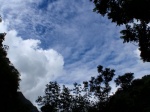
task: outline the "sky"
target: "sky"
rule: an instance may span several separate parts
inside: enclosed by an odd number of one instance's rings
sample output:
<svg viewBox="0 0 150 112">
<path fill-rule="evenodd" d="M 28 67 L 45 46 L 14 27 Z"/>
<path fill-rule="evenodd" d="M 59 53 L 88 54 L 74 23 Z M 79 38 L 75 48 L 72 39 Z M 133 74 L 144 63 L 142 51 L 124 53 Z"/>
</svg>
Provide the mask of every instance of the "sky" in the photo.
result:
<svg viewBox="0 0 150 112">
<path fill-rule="evenodd" d="M 136 44 L 130 43 L 123 44 L 123 40 L 120 39 L 120 30 L 124 28 L 124 26 L 117 26 L 105 17 L 103 17 L 99 14 L 93 12 L 94 4 L 88 0 L 21 0 L 0 0 L 0 14 L 4 20 L 0 25 L 0 32 L 6 32 L 7 34 L 5 39 L 4 44 L 9 46 L 8 55 L 9 59 L 18 70 L 21 74 L 20 91 L 22 91 L 26 98 L 27 98 L 34 103 L 38 96 L 42 95 L 46 84 L 51 81 L 56 81 L 60 84 L 64 84 L 70 87 L 75 82 L 82 83 L 83 81 L 90 80 L 90 76 L 97 76 L 97 66 L 99 65 L 116 70 L 116 75 L 122 75 L 125 73 L 130 72 L 134 73 L 135 78 L 139 78 L 150 73 L 150 63 L 143 63 L 139 56 L 140 52 Z M 112 86 L 116 86 L 113 83 Z"/>
</svg>

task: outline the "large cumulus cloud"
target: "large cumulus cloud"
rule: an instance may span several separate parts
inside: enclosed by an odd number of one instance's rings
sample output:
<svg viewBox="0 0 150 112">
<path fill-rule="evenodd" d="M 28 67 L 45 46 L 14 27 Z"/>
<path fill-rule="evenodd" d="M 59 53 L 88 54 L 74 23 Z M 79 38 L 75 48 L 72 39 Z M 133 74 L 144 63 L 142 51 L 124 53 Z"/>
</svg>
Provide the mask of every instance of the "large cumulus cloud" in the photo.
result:
<svg viewBox="0 0 150 112">
<path fill-rule="evenodd" d="M 17 32 L 14 30 L 7 31 L 7 26 L 4 26 L 7 24 L 2 23 L 1 27 L 2 27 L 3 31 L 2 29 L 1 32 L 7 32 L 7 33 L 4 44 L 9 46 L 8 55 L 9 58 L 14 65 L 19 71 L 21 75 L 20 89 L 25 95 L 28 98 L 33 102 L 37 97 L 37 96 L 42 94 L 45 86 L 49 81 L 54 80 L 55 80 L 63 75 L 63 69 L 64 61 L 62 55 L 60 54 L 56 51 L 52 49 L 43 50 L 43 49 L 39 47 L 40 43 L 41 43 L 39 40 L 29 39 L 24 40 L 20 37 L 17 36 Z"/>
</svg>

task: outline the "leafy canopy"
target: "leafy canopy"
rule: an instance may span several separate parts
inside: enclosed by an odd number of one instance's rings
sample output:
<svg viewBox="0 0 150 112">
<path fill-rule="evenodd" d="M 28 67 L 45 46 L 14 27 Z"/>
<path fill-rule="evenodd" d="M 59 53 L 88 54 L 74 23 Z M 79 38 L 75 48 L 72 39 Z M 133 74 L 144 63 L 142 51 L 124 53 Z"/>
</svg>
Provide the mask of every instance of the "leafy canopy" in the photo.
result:
<svg viewBox="0 0 150 112">
<path fill-rule="evenodd" d="M 97 112 L 150 112 L 149 102 L 150 100 L 149 93 L 150 95 L 150 75 L 145 76 L 141 79 L 132 79 L 134 78 L 133 73 L 126 73 L 123 75 L 119 75 L 116 79 L 112 80 L 115 75 L 115 70 L 108 68 L 104 68 L 100 64 L 97 68 L 99 74 L 95 77 L 91 77 L 91 81 L 85 81 L 84 80 L 83 85 L 76 83 L 74 83 L 74 88 L 70 89 L 65 86 L 61 87 L 60 86 L 57 82 L 50 82 L 46 85 L 45 94 L 44 96 L 39 96 L 37 100 L 36 101 L 40 106 L 41 104 L 41 111 L 44 112 Z M 110 84 L 111 80 L 115 82 L 117 86 L 120 86 L 114 94 L 110 94 L 111 90 L 111 86 Z"/>
<path fill-rule="evenodd" d="M 102 15 L 103 16 L 107 15 L 106 16 L 118 25 L 122 25 L 124 24 L 126 28 L 125 29 L 121 31 L 122 36 L 121 37 L 124 41 L 125 42 L 133 42 L 138 43 L 139 49 L 141 52 L 140 57 L 141 55 L 141 59 L 145 62 L 150 62 L 150 24 L 149 26 L 150 20 L 150 0 L 89 0 L 91 1 L 95 4 L 95 8 L 93 10 L 98 13 Z"/>
</svg>

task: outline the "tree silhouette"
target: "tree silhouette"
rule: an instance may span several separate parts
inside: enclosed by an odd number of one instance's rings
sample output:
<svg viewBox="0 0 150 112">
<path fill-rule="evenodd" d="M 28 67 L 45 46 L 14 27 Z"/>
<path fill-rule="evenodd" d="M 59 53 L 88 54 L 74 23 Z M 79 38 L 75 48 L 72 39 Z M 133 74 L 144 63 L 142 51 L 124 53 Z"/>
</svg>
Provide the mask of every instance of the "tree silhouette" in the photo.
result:
<svg viewBox="0 0 150 112">
<path fill-rule="evenodd" d="M 115 72 L 114 74 L 115 70 L 108 68 L 103 69 L 103 66 L 100 65 L 97 67 L 99 75 L 95 78 L 96 77 L 92 77 L 90 81 L 89 80 L 90 84 L 90 91 L 94 91 L 97 96 L 99 97 L 100 101 L 105 101 L 108 97 L 109 91 L 110 93 L 111 88 L 109 84 L 110 80 L 111 81 L 115 74 Z"/>
<path fill-rule="evenodd" d="M 132 81 L 130 80 L 129 82 L 131 81 L 130 86 L 129 88 L 128 86 L 128 88 L 117 91 L 114 95 L 110 97 L 109 103 L 107 105 L 105 109 L 105 112 L 149 112 L 150 110 L 149 102 L 150 100 L 149 93 L 150 95 L 150 75 L 149 75 L 142 77 L 142 79 L 136 79 Z"/>
<path fill-rule="evenodd" d="M 119 86 L 123 89 L 127 89 L 131 84 L 134 77 L 133 74 L 135 73 L 125 73 L 125 74 L 121 76 L 117 76 L 119 77 L 115 79 L 116 86 Z"/>
<path fill-rule="evenodd" d="M 61 88 L 57 82 L 50 82 L 50 83 L 46 85 L 45 94 L 44 96 L 39 96 L 37 100 L 35 101 L 39 104 L 38 105 L 42 106 L 41 109 L 42 112 L 50 112 L 48 111 L 55 112 L 59 111 L 62 112 L 86 112 L 88 107 L 89 102 L 88 101 L 85 95 L 82 96 L 81 91 L 82 93 L 83 88 L 81 88 L 80 84 L 74 83 L 74 88 L 71 90 L 64 85 L 62 89 Z M 71 93 L 72 91 L 72 95 Z"/>
<path fill-rule="evenodd" d="M 114 74 L 115 70 L 108 68 L 103 69 L 103 66 L 99 65 L 97 68 L 99 75 L 95 78 L 96 77 L 91 77 L 91 80 L 89 81 L 90 91 L 93 92 L 94 92 L 94 93 L 98 98 L 99 102 L 98 100 L 97 110 L 102 111 L 104 110 L 105 105 L 106 105 L 109 98 L 109 93 L 111 89 L 110 85 L 109 84 L 110 80 L 111 82 L 113 77 L 114 77 L 115 73 Z"/>
<path fill-rule="evenodd" d="M 5 45 L 2 44 L 3 40 L 4 42 L 4 38 L 6 34 L 7 33 L 0 33 L 0 77 L 1 75 L 0 82 L 0 96 L 1 100 L 0 105 L 1 109 L 4 109 L 5 111 L 9 110 L 10 105 L 13 100 L 14 99 L 15 99 L 17 95 L 17 91 L 19 88 L 19 83 L 20 79 L 19 77 L 20 75 L 18 71 L 9 60 L 7 57 L 7 52 L 5 51 L 7 51 L 9 47 Z"/>
<path fill-rule="evenodd" d="M 122 36 L 121 37 L 124 41 L 125 42 L 133 42 L 138 43 L 139 49 L 141 52 L 140 57 L 141 55 L 141 59 L 145 62 L 145 61 L 150 62 L 150 26 L 148 25 L 150 22 L 150 1 L 148 0 L 91 0 L 89 1 L 93 1 L 95 5 L 94 11 L 101 14 L 103 16 L 107 15 L 106 16 L 118 25 L 120 25 L 124 24 L 126 27 L 126 29 L 121 31 Z"/>
<path fill-rule="evenodd" d="M 86 92 L 85 85 L 83 88 L 81 84 L 75 83 L 74 84 L 74 88 L 71 90 L 73 91 L 72 98 L 72 112 L 80 112 L 78 111 L 83 112 L 87 112 L 91 102 L 90 101 L 87 93 Z"/>
<path fill-rule="evenodd" d="M 70 112 L 71 108 L 72 104 L 71 106 L 72 99 L 72 95 L 70 93 L 69 87 L 68 89 L 64 84 L 62 90 L 62 91 L 60 95 L 60 100 L 61 98 L 60 102 L 60 106 L 59 107 L 61 111 L 66 112 Z"/>
<path fill-rule="evenodd" d="M 115 81 L 117 86 L 121 86 L 120 87 L 113 95 L 109 94 L 111 89 L 111 87 L 109 83 L 112 81 L 115 74 L 115 70 L 108 68 L 104 68 L 100 64 L 97 68 L 98 72 L 98 76 L 96 77 L 92 77 L 90 81 L 85 81 L 84 80 L 83 85 L 76 83 L 74 83 L 74 88 L 70 90 L 70 89 L 63 85 L 62 89 L 57 82 L 50 82 L 46 87 L 45 91 L 45 95 L 41 97 L 42 96 L 38 97 L 37 102 L 39 104 L 42 106 L 41 109 L 42 112 L 95 112 L 149 112 L 150 110 L 149 101 L 150 103 L 150 75 L 145 75 L 147 76 L 142 77 L 142 79 L 132 79 L 134 78 L 133 73 L 126 73 L 122 76 L 118 76 L 114 81 Z"/>
<path fill-rule="evenodd" d="M 57 112 L 58 108 L 59 110 L 60 102 L 60 87 L 58 83 L 56 82 L 48 82 L 50 83 L 46 85 L 45 94 L 45 96 L 41 97 L 40 95 L 36 101 L 38 104 L 39 105 L 43 106 L 41 108 L 41 110 L 42 112 L 46 112 L 50 111 L 53 112 Z"/>
</svg>

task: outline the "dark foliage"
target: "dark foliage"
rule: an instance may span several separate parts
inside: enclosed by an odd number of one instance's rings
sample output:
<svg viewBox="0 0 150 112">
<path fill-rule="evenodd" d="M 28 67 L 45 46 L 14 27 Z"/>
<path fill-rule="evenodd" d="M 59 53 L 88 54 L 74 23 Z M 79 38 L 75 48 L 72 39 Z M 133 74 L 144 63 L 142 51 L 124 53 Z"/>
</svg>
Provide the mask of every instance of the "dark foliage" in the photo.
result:
<svg viewBox="0 0 150 112">
<path fill-rule="evenodd" d="M 33 106 L 31 102 L 26 99 L 21 92 L 17 92 L 17 91 L 19 88 L 19 83 L 20 79 L 19 77 L 20 75 L 18 71 L 9 60 L 7 57 L 7 50 L 9 50 L 9 47 L 7 45 L 3 45 L 2 43 L 4 40 L 6 33 L 0 33 L 0 78 L 0 108 L 2 112 L 38 112 L 38 110 Z M 1 22 L 1 17 L 0 20 Z"/>
<path fill-rule="evenodd" d="M 114 22 L 118 25 L 120 25 L 125 24 L 126 28 L 126 29 L 121 31 L 122 36 L 121 37 L 124 41 L 125 42 L 133 42 L 138 43 L 139 49 L 141 52 L 140 57 L 141 55 L 141 59 L 145 62 L 145 61 L 150 62 L 150 26 L 148 25 L 150 22 L 150 0 L 91 0 L 89 1 L 93 1 L 95 5 L 94 12 L 95 10 L 98 14 L 99 13 L 104 16 L 105 15 Z"/>
<path fill-rule="evenodd" d="M 36 101 L 38 104 L 42 106 L 41 109 L 42 112 L 49 112 L 49 111 L 53 112 L 57 112 L 58 110 L 62 112 L 84 112 L 88 111 L 86 109 L 88 108 L 89 102 L 86 95 L 83 95 L 82 97 L 81 93 L 83 92 L 83 89 L 80 84 L 74 83 L 74 88 L 71 90 L 66 87 L 63 84 L 63 88 L 59 88 L 61 87 L 56 83 L 58 82 L 50 82 L 47 86 L 46 84 L 45 95 L 46 96 L 41 97 L 40 95 Z"/>
<path fill-rule="evenodd" d="M 13 66 L 7 57 L 7 55 L 6 51 L 8 48 L 8 46 L 4 45 L 4 47 L 2 43 L 6 34 L 5 33 L 1 33 L 0 36 L 0 63 L 1 61 L 0 65 L 1 71 L 0 69 L 1 79 L 0 84 L 2 87 L 0 88 L 4 88 L 0 90 L 3 90 L 4 89 L 3 93 L 5 91 L 7 91 L 6 94 L 9 90 L 9 93 L 16 93 L 17 89 L 19 89 L 19 81 L 20 81 L 19 77 L 20 75 L 16 68 Z M 5 90 L 6 88 L 8 90 Z"/>
<path fill-rule="evenodd" d="M 7 33 L 1 33 L 0 36 L 0 70 L 1 68 L 0 73 L 0 77 L 1 75 L 0 82 L 0 94 L 1 100 L 0 105 L 2 109 L 7 110 L 9 105 L 16 97 L 17 91 L 19 88 L 19 83 L 20 79 L 19 77 L 20 75 L 16 68 L 13 66 L 7 57 L 7 53 L 6 50 L 8 50 L 8 46 L 2 44 L 3 41 L 6 34 Z"/>
<path fill-rule="evenodd" d="M 99 102 L 98 103 L 97 110 L 102 111 L 103 106 L 105 106 L 108 100 L 109 96 L 109 92 L 111 91 L 111 86 L 110 88 L 109 82 L 112 81 L 113 78 L 115 74 L 115 72 L 114 74 L 115 70 L 108 68 L 103 69 L 103 66 L 99 65 L 97 68 L 99 75 L 95 78 L 96 77 L 91 77 L 91 81 L 90 79 L 89 84 L 90 92 L 94 92 L 95 96 L 97 97 Z"/>
<path fill-rule="evenodd" d="M 58 110 L 62 112 L 86 112 L 87 107 L 88 103 L 87 99 L 85 98 L 87 97 L 82 96 L 81 93 L 82 89 L 80 85 L 80 84 L 75 83 L 74 85 L 74 89 L 70 90 L 67 87 L 63 86 L 62 90 L 57 82 L 50 82 L 50 83 L 46 85 L 45 94 L 45 95 L 41 97 L 40 95 L 36 101 L 38 104 L 38 105 L 42 106 L 41 109 L 42 112 L 57 112 Z M 72 94 L 69 92 L 73 92 Z"/>
<path fill-rule="evenodd" d="M 28 100 L 28 98 L 27 100 L 21 92 L 17 92 L 17 97 L 11 102 L 13 103 L 9 103 L 8 110 L 6 111 L 2 111 L 5 112 L 39 112 L 35 106 Z"/>
<path fill-rule="evenodd" d="M 115 70 L 108 68 L 103 69 L 103 67 L 102 66 L 98 66 L 98 71 L 99 75 L 95 78 L 96 77 L 92 77 L 90 81 L 84 81 L 83 83 L 83 87 L 81 84 L 75 83 L 74 84 L 74 88 L 71 90 L 70 90 L 64 86 L 63 86 L 62 90 L 60 87 L 58 83 L 56 82 L 50 82 L 50 83 L 46 85 L 45 94 L 43 97 L 39 96 L 37 100 L 36 101 L 38 104 L 42 106 L 41 109 L 42 112 L 50 112 L 48 111 L 54 112 L 58 111 L 58 110 L 62 112 L 93 112 L 102 111 L 103 107 L 104 106 L 105 106 L 109 98 L 109 93 L 111 89 L 109 83 L 112 79 L 115 74 L 114 75 Z M 90 100 L 93 99 L 90 97 L 96 98 L 98 102 Z"/>
<path fill-rule="evenodd" d="M 115 79 L 116 86 L 120 86 L 122 89 L 126 89 L 129 88 L 133 79 L 134 78 L 133 73 L 126 73 L 122 76 L 117 76 L 119 77 Z"/>
<path fill-rule="evenodd" d="M 44 106 L 41 108 L 42 112 L 48 112 L 46 111 L 56 112 L 57 111 L 59 107 L 61 102 L 60 101 L 59 96 L 60 98 L 60 86 L 56 83 L 58 82 L 50 82 L 50 83 L 46 85 L 45 94 L 45 96 L 41 97 L 40 95 L 36 101 L 38 104 Z"/>
<path fill-rule="evenodd" d="M 43 97 L 39 96 L 36 102 L 43 107 L 41 107 L 41 112 L 58 112 L 56 111 L 63 112 L 150 112 L 150 96 L 149 98 L 150 90 L 150 75 L 145 76 L 141 79 L 137 79 L 133 80 L 133 77 L 134 79 L 133 73 L 125 73 L 124 75 L 120 76 L 119 76 L 114 80 L 117 86 L 120 86 L 116 92 L 112 95 L 109 94 L 111 89 L 110 85 L 109 84 L 112 80 L 115 74 L 115 70 L 108 68 L 104 68 L 101 65 L 97 67 L 99 73 L 97 77 L 92 77 L 90 81 L 85 81 L 84 80 L 83 85 L 75 83 L 74 84 L 74 88 L 71 90 L 64 86 L 61 88 L 57 82 L 50 82 L 47 86 L 46 84 L 45 94 Z"/>
<path fill-rule="evenodd" d="M 116 94 L 111 97 L 110 96 L 110 100 L 107 106 L 106 105 L 106 110 L 108 110 L 104 112 L 149 112 L 150 110 L 150 96 L 149 98 L 150 90 L 150 75 L 146 75 L 148 76 L 145 76 L 141 79 L 137 79 L 133 80 L 130 86 L 127 90 L 122 90 L 124 89 L 120 90 L 120 88 L 116 93 Z"/>
</svg>

